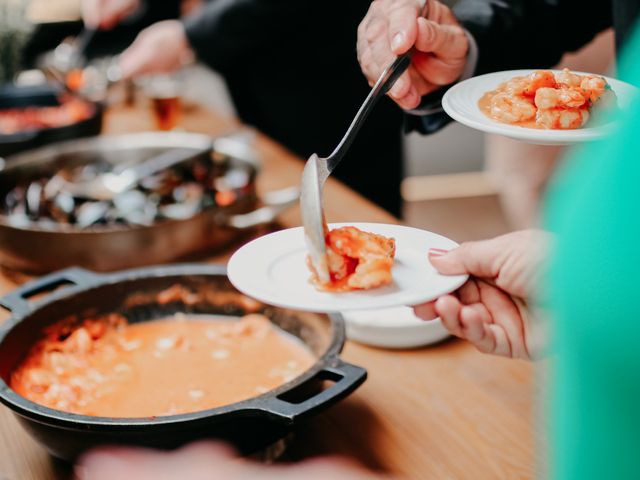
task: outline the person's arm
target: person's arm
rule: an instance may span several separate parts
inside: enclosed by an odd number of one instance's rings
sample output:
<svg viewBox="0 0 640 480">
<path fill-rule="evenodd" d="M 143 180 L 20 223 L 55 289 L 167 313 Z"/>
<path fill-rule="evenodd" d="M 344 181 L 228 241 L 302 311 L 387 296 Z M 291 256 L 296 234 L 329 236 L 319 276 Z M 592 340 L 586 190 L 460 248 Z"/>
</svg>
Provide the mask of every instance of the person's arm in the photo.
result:
<svg viewBox="0 0 640 480">
<path fill-rule="evenodd" d="M 294 63 L 298 54 L 312 54 L 301 49 L 304 44 L 300 39 L 300 22 L 317 17 L 315 10 L 325 8 L 314 3 L 295 0 L 211 0 L 183 19 L 160 22 L 146 29 L 122 55 L 121 66 L 125 78 L 147 74 L 174 71 L 194 56 L 215 70 L 224 74 L 229 68 L 242 63 L 244 58 L 254 55 L 260 55 L 263 49 L 276 45 L 283 49 L 282 54 L 288 55 Z"/>
<path fill-rule="evenodd" d="M 305 41 L 295 34 L 300 30 L 297 25 L 306 18 L 313 19 L 316 15 L 313 10 L 320 7 L 314 6 L 315 2 L 295 0 L 214 0 L 208 2 L 202 9 L 183 19 L 187 39 L 197 58 L 216 70 L 223 72 L 230 66 L 242 61 L 243 56 L 252 55 L 260 55 L 261 50 L 268 45 L 293 45 Z M 287 55 L 289 51 L 283 51 L 281 55 Z"/>
<path fill-rule="evenodd" d="M 612 9 L 611 2 L 607 0 L 593 4 L 598 8 L 588 8 L 583 0 L 460 0 L 453 9 L 455 15 L 477 42 L 479 55 L 475 75 L 500 70 L 524 68 L 545 68 L 557 64 L 564 53 L 574 51 L 585 45 L 599 33 L 612 25 Z"/>
<path fill-rule="evenodd" d="M 393 57 L 414 48 L 414 54 L 409 74 L 400 78 L 388 95 L 409 113 L 407 120 L 408 129 L 431 133 L 451 120 L 438 109 L 443 94 L 449 86 L 463 78 L 463 72 L 470 71 L 475 75 L 491 71 L 519 68 L 544 68 L 555 64 L 565 52 L 579 48 L 612 23 L 612 9 L 609 0 L 600 4 L 597 12 L 576 0 L 461 0 L 450 14 L 446 6 L 434 0 L 430 0 L 429 20 L 419 18 L 420 0 L 375 0 L 360 27 L 358 38 L 358 53 L 363 72 L 371 84 Z M 464 41 L 465 35 L 473 38 L 477 47 L 477 56 L 471 55 L 470 42 Z"/>
</svg>

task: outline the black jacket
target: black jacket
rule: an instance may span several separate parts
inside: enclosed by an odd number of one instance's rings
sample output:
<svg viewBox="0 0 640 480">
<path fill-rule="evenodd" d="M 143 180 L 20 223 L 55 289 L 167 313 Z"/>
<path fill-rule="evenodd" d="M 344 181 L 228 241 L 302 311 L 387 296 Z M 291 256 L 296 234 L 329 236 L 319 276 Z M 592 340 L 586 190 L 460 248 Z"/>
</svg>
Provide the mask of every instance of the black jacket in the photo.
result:
<svg viewBox="0 0 640 480">
<path fill-rule="evenodd" d="M 200 11 L 183 20 L 190 43 L 199 58 L 224 76 L 240 118 L 245 122 L 253 125 L 304 158 L 315 152 L 322 156 L 328 155 L 338 143 L 370 89 L 358 66 L 355 46 L 358 25 L 367 10 L 371 0 L 209 0 Z M 401 142 L 402 132 L 402 114 L 388 99 L 384 99 L 371 115 L 347 156 L 335 172 L 337 177 L 393 213 L 400 213 L 399 186 L 402 174 Z"/>
<path fill-rule="evenodd" d="M 475 39 L 478 45 L 479 55 L 475 75 L 494 71 L 525 68 L 547 68 L 558 63 L 564 53 L 574 51 L 585 45 L 599 33 L 613 25 L 615 31 L 617 48 L 621 48 L 633 29 L 640 10 L 640 0 L 462 0 L 453 7 L 456 16 Z M 443 113 L 416 117 L 407 117 L 409 127 L 427 133 L 436 131 L 451 120 Z M 425 98 L 425 104 L 444 94 L 441 90 L 431 98 Z"/>
</svg>

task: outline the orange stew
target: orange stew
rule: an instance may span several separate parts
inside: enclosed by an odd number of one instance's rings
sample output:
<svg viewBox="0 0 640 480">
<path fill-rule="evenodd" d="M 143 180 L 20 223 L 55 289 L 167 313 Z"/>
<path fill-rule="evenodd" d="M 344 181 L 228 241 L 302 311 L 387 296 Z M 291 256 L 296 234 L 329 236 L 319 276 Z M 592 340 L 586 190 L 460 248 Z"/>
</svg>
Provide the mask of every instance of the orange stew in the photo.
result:
<svg viewBox="0 0 640 480">
<path fill-rule="evenodd" d="M 11 387 L 19 394 L 41 405 L 69 412 L 94 416 L 121 417 L 144 417 L 170 415 L 199 411 L 233 403 L 259 395 L 284 384 L 312 366 L 315 360 L 311 352 L 296 338 L 279 330 L 265 316 L 253 314 L 236 321 L 223 320 L 212 316 L 178 314 L 169 318 L 129 325 L 123 317 L 114 314 L 97 320 L 86 320 L 80 325 L 71 326 L 68 322 L 61 322 L 47 329 L 45 338 L 32 347 L 26 359 L 12 374 Z"/>
</svg>

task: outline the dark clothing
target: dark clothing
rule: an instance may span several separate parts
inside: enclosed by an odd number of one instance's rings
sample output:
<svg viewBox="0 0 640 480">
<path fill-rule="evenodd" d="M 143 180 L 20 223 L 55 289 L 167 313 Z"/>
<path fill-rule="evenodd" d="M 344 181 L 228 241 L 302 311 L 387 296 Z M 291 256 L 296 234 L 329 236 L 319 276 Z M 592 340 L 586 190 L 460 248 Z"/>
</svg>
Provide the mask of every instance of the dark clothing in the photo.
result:
<svg viewBox="0 0 640 480">
<path fill-rule="evenodd" d="M 139 12 L 125 19 L 111 30 L 105 31 L 101 30 L 95 33 L 89 44 L 85 53 L 90 58 L 112 55 L 120 52 L 132 43 L 138 33 L 144 28 L 156 22 L 177 17 L 180 11 L 179 2 L 169 2 L 153 0 L 142 2 Z M 63 41 L 66 37 L 78 35 L 83 27 L 82 21 L 65 21 L 41 23 L 35 25 L 29 41 L 23 52 L 23 61 L 25 66 L 32 68 L 36 65 L 38 57 Z"/>
<path fill-rule="evenodd" d="M 188 38 L 199 59 L 224 76 L 240 118 L 247 123 L 253 125 L 303 158 L 309 157 L 313 152 L 327 157 L 338 143 L 369 91 L 369 87 L 359 68 L 355 49 L 358 25 L 368 9 L 371 0 L 327 0 L 319 2 L 300 0 L 212 0 L 184 21 Z M 371 115 L 335 175 L 351 187 L 396 215 L 400 213 L 400 183 L 402 176 L 402 114 L 388 99 L 384 99 Z"/>
<path fill-rule="evenodd" d="M 477 42 L 479 55 L 475 75 L 502 70 L 525 68 L 547 68 L 558 63 L 564 53 L 574 51 L 585 45 L 599 33 L 610 27 L 615 27 L 616 45 L 619 49 L 631 32 L 640 11 L 640 0 L 603 0 L 595 1 L 573 0 L 462 0 L 453 7 L 456 16 Z M 433 133 L 451 120 L 444 112 L 407 119 L 411 128 L 427 133 Z M 423 100 L 433 102 L 437 96 Z M 435 95 L 443 95 L 442 90 Z"/>
</svg>

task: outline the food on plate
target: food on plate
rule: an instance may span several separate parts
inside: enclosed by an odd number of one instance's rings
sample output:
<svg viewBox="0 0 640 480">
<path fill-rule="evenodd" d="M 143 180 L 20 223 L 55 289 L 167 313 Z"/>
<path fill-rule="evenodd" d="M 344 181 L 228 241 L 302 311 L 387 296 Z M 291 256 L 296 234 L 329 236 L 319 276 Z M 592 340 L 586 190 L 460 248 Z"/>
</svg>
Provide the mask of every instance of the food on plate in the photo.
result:
<svg viewBox="0 0 640 480">
<path fill-rule="evenodd" d="M 267 392 L 291 380 L 312 366 L 316 360 L 310 350 L 296 338 L 278 329 L 262 314 L 250 314 L 236 321 L 219 317 L 177 313 L 171 317 L 147 322 L 130 323 L 120 314 L 112 314 L 79 322 L 74 319 L 66 319 L 47 328 L 42 339 L 33 346 L 26 357 L 11 376 L 10 385 L 17 393 L 38 404 L 62 411 L 93 416 L 121 417 L 125 418 L 172 415 L 200 411 L 241 401 Z"/>
<path fill-rule="evenodd" d="M 113 169 L 113 164 L 98 160 L 89 164 L 61 168 L 49 175 L 43 174 L 22 180 L 13 187 L 3 188 L 0 181 L 0 221 L 18 228 L 35 226 L 42 229 L 55 228 L 61 225 L 83 230 L 117 225 L 132 226 L 148 226 L 162 220 L 181 220 L 190 218 L 212 206 L 227 207 L 252 194 L 251 186 L 252 178 L 249 170 L 235 167 L 221 155 L 215 153 L 216 161 L 204 155 L 142 179 L 135 188 L 118 194 L 110 201 L 100 201 L 71 194 L 67 185 L 71 183 L 87 181 Z"/>
<path fill-rule="evenodd" d="M 486 93 L 479 101 L 479 109 L 491 119 L 504 123 L 532 128 L 551 129 L 576 129 L 585 125 L 589 119 L 591 109 L 597 104 L 614 104 L 616 100 L 615 94 L 605 79 L 601 76 L 576 74 L 565 68 L 562 72 L 556 73 L 546 70 L 535 71 L 527 76 L 519 76 L 502 83 L 494 90 Z"/>
<path fill-rule="evenodd" d="M 73 124 L 89 118 L 95 113 L 95 106 L 89 102 L 75 97 L 68 96 L 61 98 L 59 105 L 49 106 L 33 106 L 17 108 L 0 109 L 0 134 L 8 135 L 28 131 L 50 128 L 57 128 Z"/>
<path fill-rule="evenodd" d="M 318 290 L 334 292 L 340 292 L 371 289 L 391 283 L 395 252 L 395 243 L 394 239 L 367 232 L 349 226 L 332 230 L 326 235 L 327 261 L 330 274 L 330 280 L 329 284 L 321 282 L 311 261 L 307 257 L 307 263 L 312 272 L 312 282 Z"/>
</svg>

